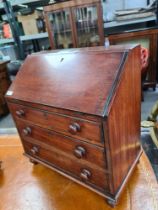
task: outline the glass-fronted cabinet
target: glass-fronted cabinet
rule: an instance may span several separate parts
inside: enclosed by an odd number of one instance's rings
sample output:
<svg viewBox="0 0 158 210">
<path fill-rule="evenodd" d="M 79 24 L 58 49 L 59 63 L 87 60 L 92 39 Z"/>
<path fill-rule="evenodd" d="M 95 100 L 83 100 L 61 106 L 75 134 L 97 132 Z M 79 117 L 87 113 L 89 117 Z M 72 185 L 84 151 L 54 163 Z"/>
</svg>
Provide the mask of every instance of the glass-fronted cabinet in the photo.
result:
<svg viewBox="0 0 158 210">
<path fill-rule="evenodd" d="M 84 1 L 78 0 L 74 1 L 70 1 L 51 5 L 44 7 L 46 23 L 49 35 L 50 43 L 52 49 L 72 48 L 77 47 L 83 47 L 96 46 L 103 45 L 104 41 L 103 26 L 102 9 L 100 0 L 86 0 Z"/>
<path fill-rule="evenodd" d="M 77 34 L 77 39 L 78 47 L 96 46 L 100 45 L 100 40 L 98 28 L 98 23 L 97 6 L 95 5 L 93 6 L 76 8 L 73 10 L 74 14 Z"/>
<path fill-rule="evenodd" d="M 48 17 L 49 25 L 51 33 L 50 34 L 52 40 L 53 38 L 53 42 L 54 48 L 59 49 L 66 48 L 70 48 L 74 47 L 72 36 L 72 28 L 70 22 L 70 10 L 64 10 L 60 11 L 52 12 L 48 13 Z"/>
</svg>

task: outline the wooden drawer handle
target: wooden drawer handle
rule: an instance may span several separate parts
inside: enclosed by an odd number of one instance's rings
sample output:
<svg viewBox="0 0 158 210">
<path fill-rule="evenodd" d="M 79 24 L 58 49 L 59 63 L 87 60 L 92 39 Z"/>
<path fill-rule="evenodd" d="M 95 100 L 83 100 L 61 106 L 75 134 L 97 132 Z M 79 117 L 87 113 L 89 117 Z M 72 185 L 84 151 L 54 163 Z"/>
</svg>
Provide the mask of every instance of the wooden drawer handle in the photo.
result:
<svg viewBox="0 0 158 210">
<path fill-rule="evenodd" d="M 30 152 L 33 154 L 31 155 L 37 155 L 39 151 L 38 147 L 34 146 L 33 146 L 31 150 L 30 148 Z"/>
<path fill-rule="evenodd" d="M 84 180 L 86 181 L 89 180 L 90 176 L 91 178 L 91 172 L 86 169 L 83 169 L 81 173 L 80 172 L 80 177 Z"/>
<path fill-rule="evenodd" d="M 24 136 L 25 134 L 26 136 L 31 134 L 31 128 L 29 127 L 27 127 L 23 129 Z"/>
<path fill-rule="evenodd" d="M 16 114 L 18 117 L 23 117 L 25 114 L 26 113 L 22 110 L 18 110 L 17 109 Z"/>
<path fill-rule="evenodd" d="M 69 126 L 69 131 L 71 134 L 75 134 L 81 130 L 81 128 L 79 124 L 78 123 L 74 123 Z"/>
<path fill-rule="evenodd" d="M 83 158 L 85 156 L 86 152 L 86 151 L 83 147 L 79 146 L 78 145 L 74 151 L 74 155 L 78 158 Z"/>
</svg>

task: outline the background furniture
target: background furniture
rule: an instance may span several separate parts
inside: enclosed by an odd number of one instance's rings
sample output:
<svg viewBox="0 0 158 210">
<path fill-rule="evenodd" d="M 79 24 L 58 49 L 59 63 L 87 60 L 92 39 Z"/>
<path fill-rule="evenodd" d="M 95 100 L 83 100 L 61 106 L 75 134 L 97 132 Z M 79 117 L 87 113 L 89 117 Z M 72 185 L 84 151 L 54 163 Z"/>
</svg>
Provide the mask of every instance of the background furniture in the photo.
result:
<svg viewBox="0 0 158 210">
<path fill-rule="evenodd" d="M 141 47 L 141 84 L 142 92 L 141 90 L 142 97 L 142 101 L 144 100 L 143 87 L 145 85 L 143 85 L 146 78 L 147 70 L 148 70 L 149 60 L 149 50 L 147 48 Z"/>
<path fill-rule="evenodd" d="M 156 82 L 157 64 L 157 51 L 158 33 L 158 29 L 156 28 L 154 29 L 148 29 L 137 31 L 126 32 L 117 34 L 113 34 L 109 35 L 109 38 L 110 44 L 123 44 L 136 43 L 140 43 L 141 45 L 149 50 L 149 62 L 146 79 L 145 80 L 143 83 L 143 86 L 146 87 L 152 87 L 155 91 L 156 86 Z"/>
<path fill-rule="evenodd" d="M 49 35 L 50 44 L 53 49 L 60 48 L 64 48 L 83 47 L 103 45 L 104 41 L 103 28 L 103 22 L 101 2 L 100 0 L 86 0 L 84 1 L 78 0 L 74 1 L 70 1 L 56 4 L 44 7 L 46 23 Z"/>
<path fill-rule="evenodd" d="M 7 70 L 11 81 L 14 80 L 14 79 L 20 68 L 23 62 L 21 61 L 17 61 L 19 60 L 15 61 L 11 61 L 7 66 Z"/>
<path fill-rule="evenodd" d="M 42 1 L 38 0 L 16 0 L 12 1 L 6 0 L 3 1 L 7 3 L 0 2 L 0 44 L 1 48 L 5 47 L 6 45 L 13 46 L 15 47 L 15 51 L 16 59 L 20 59 L 20 60 L 24 59 L 27 55 L 32 53 L 33 52 L 37 52 L 49 48 L 49 46 L 48 33 L 46 32 L 41 33 L 37 33 L 39 24 L 38 25 L 39 20 L 40 19 L 33 15 L 32 19 L 29 17 L 32 15 L 26 15 L 25 18 L 26 19 L 31 23 L 27 25 L 27 28 L 29 27 L 30 34 L 25 34 L 26 25 L 25 24 L 25 29 L 20 22 L 20 17 L 19 19 L 19 23 L 17 17 L 19 17 L 19 12 L 23 9 L 28 7 L 28 9 L 31 8 L 33 12 L 37 7 L 41 7 L 45 5 L 48 5 L 49 0 Z M 10 22 L 10 26 L 12 30 L 11 34 L 13 38 L 4 38 L 3 34 L 2 26 L 4 22 L 5 21 Z M 38 23 L 37 24 L 36 28 L 32 27 L 36 24 L 32 24 L 32 22 Z M 10 60 L 12 61 L 16 60 L 11 58 L 10 56 Z"/>
<path fill-rule="evenodd" d="M 141 154 L 140 139 L 140 107 L 141 91 L 140 86 L 141 82 L 140 67 L 140 47 L 136 45 L 122 47 L 114 46 L 108 49 L 104 47 L 73 49 L 57 51 L 45 52 L 27 57 L 21 69 L 6 95 L 9 107 L 17 126 L 19 134 L 23 143 L 26 156 L 28 156 L 32 162 L 38 162 L 43 164 L 96 192 L 105 197 L 110 205 L 115 205 L 121 192 L 138 161 Z M 123 87 L 126 82 L 126 92 Z M 46 81 L 41 86 L 42 80 Z"/>
<path fill-rule="evenodd" d="M 9 61 L 0 61 L 0 116 L 5 114 L 8 113 L 8 109 L 4 96 L 6 92 L 9 87 L 10 83 L 10 81 L 7 71 L 7 66 L 6 66 Z"/>
</svg>

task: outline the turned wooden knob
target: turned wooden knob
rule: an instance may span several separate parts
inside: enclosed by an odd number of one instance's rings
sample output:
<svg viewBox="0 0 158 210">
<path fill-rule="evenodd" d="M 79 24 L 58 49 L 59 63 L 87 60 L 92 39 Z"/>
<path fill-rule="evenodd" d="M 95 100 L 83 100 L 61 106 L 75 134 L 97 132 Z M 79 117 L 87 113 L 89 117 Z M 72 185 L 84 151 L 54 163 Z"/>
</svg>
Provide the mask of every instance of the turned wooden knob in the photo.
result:
<svg viewBox="0 0 158 210">
<path fill-rule="evenodd" d="M 38 147 L 34 146 L 32 147 L 34 148 L 30 149 L 30 151 L 32 154 L 33 155 L 37 155 L 39 151 Z"/>
<path fill-rule="evenodd" d="M 25 114 L 26 113 L 22 110 L 17 110 L 16 113 L 17 116 L 20 117 L 24 116 Z"/>
<path fill-rule="evenodd" d="M 86 152 L 86 151 L 83 147 L 79 146 L 78 145 L 74 151 L 74 155 L 78 158 L 83 158 L 85 156 Z"/>
<path fill-rule="evenodd" d="M 91 172 L 86 169 L 83 169 L 81 173 L 80 172 L 80 177 L 84 180 L 86 181 L 89 180 L 90 176 L 91 178 Z"/>
<path fill-rule="evenodd" d="M 81 128 L 79 124 L 78 123 L 74 123 L 69 126 L 69 131 L 71 134 L 75 134 L 81 130 Z"/>
<path fill-rule="evenodd" d="M 29 127 L 27 127 L 23 129 L 23 133 L 26 135 L 30 135 L 31 133 L 31 128 Z"/>
</svg>

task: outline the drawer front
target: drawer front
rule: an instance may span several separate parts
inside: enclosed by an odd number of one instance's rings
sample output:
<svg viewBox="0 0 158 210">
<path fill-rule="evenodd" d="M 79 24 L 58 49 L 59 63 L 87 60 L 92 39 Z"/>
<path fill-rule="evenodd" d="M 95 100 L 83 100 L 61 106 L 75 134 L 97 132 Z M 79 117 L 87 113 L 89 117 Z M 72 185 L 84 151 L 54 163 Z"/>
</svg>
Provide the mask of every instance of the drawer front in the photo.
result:
<svg viewBox="0 0 158 210">
<path fill-rule="evenodd" d="M 98 123 L 93 122 L 85 121 L 81 119 L 55 114 L 44 111 L 38 110 L 21 105 L 9 103 L 9 107 L 12 113 L 16 119 L 22 118 L 23 119 L 33 123 L 34 124 L 50 130 L 53 130 L 58 132 L 63 133 L 66 135 L 81 139 L 85 141 L 89 141 L 94 143 L 97 144 L 102 144 L 101 139 L 101 125 Z"/>
<path fill-rule="evenodd" d="M 102 191 L 104 191 L 108 189 L 108 184 L 105 171 L 101 168 L 92 166 L 92 167 L 86 165 L 68 155 L 66 155 L 61 152 L 59 153 L 56 149 L 56 151 L 51 149 L 51 147 L 49 147 L 49 149 L 42 148 L 40 144 L 33 144 L 29 142 L 23 141 L 25 151 L 28 155 L 40 160 L 45 163 L 52 166 L 65 173 L 85 183 Z"/>
<path fill-rule="evenodd" d="M 43 147 L 47 147 L 51 146 L 56 149 L 70 155 L 74 158 L 76 159 L 80 159 L 80 161 L 87 161 L 105 169 L 106 169 L 107 164 L 106 163 L 106 158 L 105 153 L 103 148 L 71 138 L 71 137 L 64 136 L 55 132 L 44 129 L 25 122 L 21 120 L 18 120 L 17 123 L 18 129 L 22 138 L 27 141 L 34 142 L 38 141 Z"/>
</svg>

